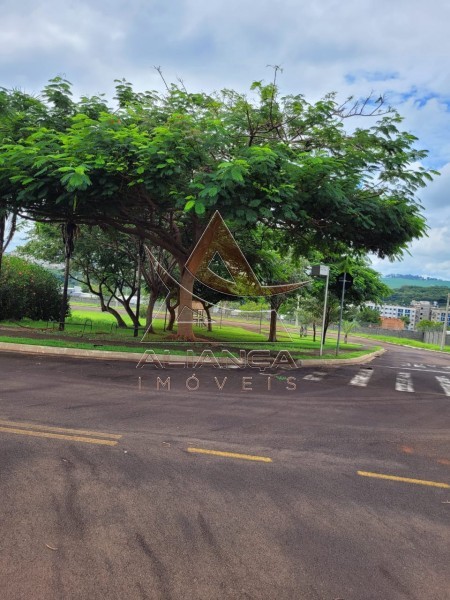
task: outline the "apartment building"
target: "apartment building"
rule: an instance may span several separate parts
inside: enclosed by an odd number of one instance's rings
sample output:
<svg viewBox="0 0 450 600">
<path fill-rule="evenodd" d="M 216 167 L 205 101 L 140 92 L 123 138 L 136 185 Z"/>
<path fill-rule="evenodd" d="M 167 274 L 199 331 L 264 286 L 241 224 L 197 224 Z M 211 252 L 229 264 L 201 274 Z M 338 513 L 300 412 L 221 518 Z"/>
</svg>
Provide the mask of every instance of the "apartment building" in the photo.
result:
<svg viewBox="0 0 450 600">
<path fill-rule="evenodd" d="M 420 321 L 425 320 L 432 320 L 431 316 L 432 306 L 431 302 L 427 301 L 412 301 L 410 306 L 415 308 L 415 325 L 417 325 Z"/>
<path fill-rule="evenodd" d="M 373 302 L 365 303 L 367 307 L 377 310 L 382 318 L 389 318 L 398 319 L 402 317 L 409 317 L 409 325 L 405 325 L 405 329 L 414 330 L 415 326 L 418 321 L 417 314 L 417 308 L 412 306 L 408 307 L 403 306 L 399 305 L 377 305 Z"/>
<path fill-rule="evenodd" d="M 446 311 L 445 308 L 432 308 L 431 313 L 431 320 L 439 322 L 444 323 Z M 449 311 L 447 322 L 447 327 L 449 330 L 450 326 L 450 313 Z"/>
</svg>

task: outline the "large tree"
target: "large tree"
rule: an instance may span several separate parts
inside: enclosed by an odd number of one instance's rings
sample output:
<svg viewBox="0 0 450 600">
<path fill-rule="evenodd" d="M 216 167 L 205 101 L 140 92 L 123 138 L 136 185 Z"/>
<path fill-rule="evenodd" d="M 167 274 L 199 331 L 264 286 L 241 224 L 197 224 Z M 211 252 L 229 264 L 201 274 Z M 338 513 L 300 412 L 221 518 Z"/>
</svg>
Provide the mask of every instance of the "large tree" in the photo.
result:
<svg viewBox="0 0 450 600">
<path fill-rule="evenodd" d="M 71 101 L 67 82 L 56 82 L 42 105 L 52 119 L 39 119 L 24 131 L 18 143 L 4 143 L 0 149 L 0 201 L 9 209 L 38 220 L 97 224 L 103 223 L 145 239 L 169 252 L 177 260 L 181 276 L 180 309 L 191 307 L 194 275 L 183 267 L 210 216 L 217 209 L 238 228 L 254 227 L 256 223 L 284 232 L 299 253 L 309 251 L 312 246 L 330 252 L 343 244 L 353 252 L 374 252 L 380 257 L 400 255 L 408 242 L 425 234 L 425 225 L 415 193 L 433 176 L 419 164 L 427 152 L 416 149 L 416 137 L 397 128 L 402 121 L 397 112 L 372 99 L 339 104 L 333 93 L 312 105 L 301 95 L 281 96 L 275 84 L 253 83 L 251 98 L 229 89 L 213 95 L 188 93 L 183 87 L 171 86 L 163 95 L 155 92 L 135 93 L 127 82 L 117 83 L 118 107 L 107 107 L 102 98 L 83 98 L 78 104 Z M 178 335 L 192 337 L 192 325 L 187 322 L 178 324 Z M 66 109 L 58 120 L 55 115 L 55 101 Z M 344 122 L 353 118 L 357 127 L 347 128 Z M 359 127 L 364 115 L 368 126 Z"/>
</svg>

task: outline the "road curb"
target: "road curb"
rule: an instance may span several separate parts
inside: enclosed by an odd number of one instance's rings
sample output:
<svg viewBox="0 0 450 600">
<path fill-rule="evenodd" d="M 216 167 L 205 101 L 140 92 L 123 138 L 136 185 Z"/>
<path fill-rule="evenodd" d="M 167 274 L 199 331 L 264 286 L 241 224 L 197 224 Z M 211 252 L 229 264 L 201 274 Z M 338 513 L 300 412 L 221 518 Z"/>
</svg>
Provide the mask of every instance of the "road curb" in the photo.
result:
<svg viewBox="0 0 450 600">
<path fill-rule="evenodd" d="M 384 349 L 377 350 L 369 354 L 363 355 L 363 356 L 345 359 L 307 359 L 302 361 L 302 366 L 326 366 L 331 365 L 333 366 L 351 364 L 364 364 L 370 362 L 379 356 L 380 356 L 386 352 L 386 349 L 382 348 Z"/>
<path fill-rule="evenodd" d="M 0 342 L 0 352 L 12 352 L 36 355 L 59 356 L 71 358 L 84 358 L 102 360 L 116 360 L 138 362 L 142 359 L 145 349 L 141 353 L 129 352 L 92 350 L 63 347 L 53 347 L 36 345 L 5 342 Z M 363 364 L 371 361 L 385 352 L 385 348 L 363 356 L 345 359 L 307 359 L 299 361 L 301 366 L 330 366 L 352 364 Z M 186 359 L 185 355 L 156 355 L 160 361 L 165 361 L 185 363 Z M 230 364 L 230 359 L 226 358 L 217 357 L 218 363 L 222 365 Z"/>
</svg>

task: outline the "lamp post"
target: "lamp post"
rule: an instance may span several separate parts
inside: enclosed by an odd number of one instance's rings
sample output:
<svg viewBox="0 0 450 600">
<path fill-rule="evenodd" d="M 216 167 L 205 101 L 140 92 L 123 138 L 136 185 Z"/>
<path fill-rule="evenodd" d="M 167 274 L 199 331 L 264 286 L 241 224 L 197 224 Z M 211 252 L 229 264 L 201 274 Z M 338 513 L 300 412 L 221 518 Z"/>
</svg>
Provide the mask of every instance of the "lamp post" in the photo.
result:
<svg viewBox="0 0 450 600">
<path fill-rule="evenodd" d="M 449 310 L 450 302 L 450 292 L 447 297 L 446 311 L 445 312 L 443 329 L 442 334 L 440 350 L 444 350 L 445 345 L 446 343 L 446 338 L 448 323 Z"/>
<path fill-rule="evenodd" d="M 328 298 L 329 276 L 330 271 L 329 266 L 323 265 L 313 265 L 311 271 L 311 275 L 316 276 L 325 276 L 326 280 L 324 298 L 324 306 L 322 322 L 321 338 L 320 349 L 320 356 L 323 356 L 324 338 L 325 325 L 326 317 L 327 304 Z"/>
</svg>

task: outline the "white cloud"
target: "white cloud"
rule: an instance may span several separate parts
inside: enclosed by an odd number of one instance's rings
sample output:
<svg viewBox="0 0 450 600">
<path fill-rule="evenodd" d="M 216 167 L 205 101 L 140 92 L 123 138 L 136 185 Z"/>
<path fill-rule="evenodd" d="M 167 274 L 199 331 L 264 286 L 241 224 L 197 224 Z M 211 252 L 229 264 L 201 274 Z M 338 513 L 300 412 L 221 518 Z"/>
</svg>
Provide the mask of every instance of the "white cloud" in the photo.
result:
<svg viewBox="0 0 450 600">
<path fill-rule="evenodd" d="M 418 273 L 432 268 L 431 274 L 449 276 L 450 244 L 445 243 L 450 231 L 450 211 L 447 190 L 450 185 L 450 73 L 448 69 L 450 5 L 446 0 L 430 0 L 425 6 L 422 0 L 361 0 L 301 2 L 297 0 L 261 0 L 253 2 L 238 0 L 174 0 L 164 3 L 153 0 L 99 0 L 95 2 L 50 0 L 3 0 L 0 36 L 0 87 L 22 87 L 37 93 L 54 74 L 65 74 L 75 85 L 75 93 L 113 92 L 113 79 L 125 77 L 141 89 L 162 88 L 162 83 L 152 66 L 161 65 L 167 78 L 173 81 L 180 75 L 190 90 L 230 87 L 246 90 L 254 79 L 269 79 L 272 74 L 267 64 L 279 64 L 285 69 L 279 81 L 284 93 L 304 93 L 312 101 L 333 89 L 342 97 L 386 93 L 405 118 L 404 127 L 419 137 L 419 146 L 430 150 L 428 165 L 442 168 L 442 176 L 420 193 L 431 227 L 429 240 L 422 240 L 410 246 L 414 257 L 406 257 L 400 269 Z M 398 270 L 398 265 L 382 265 L 383 270 Z"/>
</svg>

